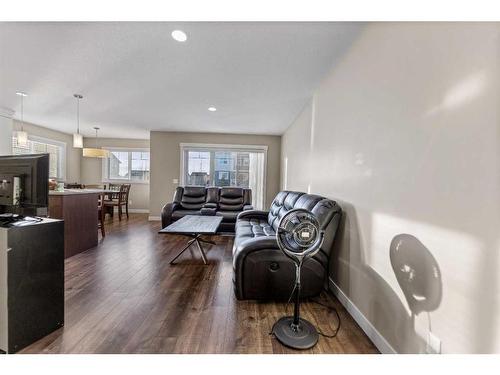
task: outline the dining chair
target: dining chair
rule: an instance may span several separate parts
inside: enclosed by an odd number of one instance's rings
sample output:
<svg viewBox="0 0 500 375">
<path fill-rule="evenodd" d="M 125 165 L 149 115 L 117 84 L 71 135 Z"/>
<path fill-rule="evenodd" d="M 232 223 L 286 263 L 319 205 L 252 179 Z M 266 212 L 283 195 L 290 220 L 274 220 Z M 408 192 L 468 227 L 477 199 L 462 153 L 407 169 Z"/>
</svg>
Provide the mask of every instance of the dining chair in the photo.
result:
<svg viewBox="0 0 500 375">
<path fill-rule="evenodd" d="M 104 190 L 108 190 L 104 197 L 104 203 L 108 203 L 113 201 L 117 201 L 119 197 L 119 193 L 120 187 L 122 185 L 110 183 L 109 184 L 107 188 L 105 184 L 104 186 Z M 113 218 L 114 216 L 114 206 L 109 204 L 104 204 L 104 209 L 105 215 L 108 214 Z M 116 191 L 116 193 L 111 193 L 111 191 Z"/>
<path fill-rule="evenodd" d="M 125 208 L 125 212 L 128 220 L 129 216 L 129 211 L 128 207 L 131 184 L 123 184 L 119 185 L 109 184 L 109 190 L 116 190 L 116 193 L 108 194 L 108 199 L 104 201 L 104 205 L 108 214 L 109 212 L 112 218 L 114 215 L 114 208 L 117 207 L 118 209 L 119 220 L 121 221 L 122 218 L 123 208 Z M 115 188 L 118 187 L 118 189 Z"/>
</svg>

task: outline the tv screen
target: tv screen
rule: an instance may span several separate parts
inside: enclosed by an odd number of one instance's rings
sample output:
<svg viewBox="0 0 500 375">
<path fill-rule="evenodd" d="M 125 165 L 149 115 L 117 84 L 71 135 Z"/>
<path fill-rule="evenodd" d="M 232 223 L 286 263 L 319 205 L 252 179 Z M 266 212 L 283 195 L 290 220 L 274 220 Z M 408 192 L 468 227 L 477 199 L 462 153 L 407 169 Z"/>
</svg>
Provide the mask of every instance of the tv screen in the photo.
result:
<svg viewBox="0 0 500 375">
<path fill-rule="evenodd" d="M 0 205 L 7 206 L 14 206 L 18 205 L 20 208 L 33 209 L 47 207 L 48 203 L 49 160 L 49 154 L 28 154 L 30 155 L 0 156 L 0 184 L 3 197 L 0 201 Z M 19 195 L 17 200 L 15 199 L 16 193 L 18 189 Z"/>
</svg>

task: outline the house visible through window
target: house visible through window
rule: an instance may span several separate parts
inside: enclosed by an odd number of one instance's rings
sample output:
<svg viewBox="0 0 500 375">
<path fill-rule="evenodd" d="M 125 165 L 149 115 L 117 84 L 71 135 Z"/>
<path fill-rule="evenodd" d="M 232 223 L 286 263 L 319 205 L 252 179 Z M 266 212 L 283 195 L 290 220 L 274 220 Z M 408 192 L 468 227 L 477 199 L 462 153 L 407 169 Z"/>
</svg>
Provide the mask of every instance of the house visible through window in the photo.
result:
<svg viewBox="0 0 500 375">
<path fill-rule="evenodd" d="M 264 203 L 265 181 L 265 156 L 267 149 L 265 146 L 240 146 L 224 145 L 224 146 L 181 144 L 181 158 L 183 162 L 181 174 L 181 181 L 183 185 L 202 186 L 232 186 L 252 189 L 254 207 L 263 209 Z"/>
<path fill-rule="evenodd" d="M 12 150 L 14 155 L 49 153 L 49 177 L 60 180 L 65 180 L 65 145 L 64 143 L 42 138 L 30 136 L 26 145 L 22 145 L 18 144 L 17 137 L 14 135 L 12 139 Z"/>
<path fill-rule="evenodd" d="M 103 160 L 103 181 L 117 181 L 140 182 L 149 182 L 150 176 L 150 152 L 147 150 L 134 150 L 108 149 L 110 152 L 109 157 Z"/>
<path fill-rule="evenodd" d="M 187 157 L 189 158 L 187 165 L 188 169 L 187 173 L 189 177 L 187 181 L 187 185 L 203 186 L 208 185 L 210 178 L 210 152 L 201 152 L 193 151 L 188 153 Z"/>
</svg>

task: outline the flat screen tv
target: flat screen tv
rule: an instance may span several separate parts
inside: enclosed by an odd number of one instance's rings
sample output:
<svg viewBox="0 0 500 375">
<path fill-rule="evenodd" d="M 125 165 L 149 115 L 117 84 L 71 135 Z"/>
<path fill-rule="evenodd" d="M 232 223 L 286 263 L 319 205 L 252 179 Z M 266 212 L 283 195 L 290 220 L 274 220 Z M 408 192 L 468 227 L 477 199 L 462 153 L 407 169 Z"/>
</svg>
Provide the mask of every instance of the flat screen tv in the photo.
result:
<svg viewBox="0 0 500 375">
<path fill-rule="evenodd" d="M 28 154 L 30 155 L 0 156 L 0 213 L 13 213 L 23 215 L 37 215 L 48 207 L 49 156 L 49 154 Z"/>
</svg>

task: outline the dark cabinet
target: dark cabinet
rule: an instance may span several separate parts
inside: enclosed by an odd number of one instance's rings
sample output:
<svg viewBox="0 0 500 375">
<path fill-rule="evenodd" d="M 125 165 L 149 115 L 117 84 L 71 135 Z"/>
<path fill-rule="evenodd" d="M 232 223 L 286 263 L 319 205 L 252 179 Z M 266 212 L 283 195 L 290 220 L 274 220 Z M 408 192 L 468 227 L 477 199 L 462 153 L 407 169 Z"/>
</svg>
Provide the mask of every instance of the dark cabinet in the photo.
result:
<svg viewBox="0 0 500 375">
<path fill-rule="evenodd" d="M 9 353 L 13 353 L 18 351 L 64 325 L 64 222 L 60 220 L 44 219 L 39 222 L 18 222 L 0 228 L 0 350 Z"/>
</svg>

